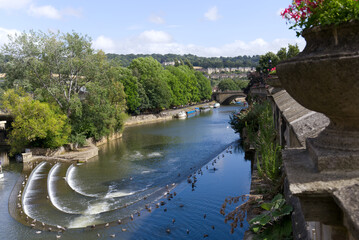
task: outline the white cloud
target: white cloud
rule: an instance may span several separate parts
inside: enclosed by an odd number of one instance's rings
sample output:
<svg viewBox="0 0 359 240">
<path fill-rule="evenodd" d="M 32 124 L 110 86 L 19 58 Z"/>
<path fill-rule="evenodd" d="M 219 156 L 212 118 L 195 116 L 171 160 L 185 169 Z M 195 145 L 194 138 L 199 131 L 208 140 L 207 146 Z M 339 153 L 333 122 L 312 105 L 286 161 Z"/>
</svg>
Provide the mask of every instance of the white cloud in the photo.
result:
<svg viewBox="0 0 359 240">
<path fill-rule="evenodd" d="M 172 42 L 172 36 L 169 34 L 165 32 L 161 31 L 149 30 L 150 31 L 145 31 L 139 35 L 138 39 L 142 42 L 147 43 L 168 43 Z"/>
<path fill-rule="evenodd" d="M 26 9 L 28 14 L 31 16 L 38 17 L 43 17 L 53 19 L 60 19 L 65 16 L 80 17 L 82 16 L 82 10 L 78 9 L 71 8 L 71 7 L 63 9 L 61 11 L 51 5 L 37 6 L 33 4 L 33 0 L 0 0 L 0 9 L 13 10 Z"/>
<path fill-rule="evenodd" d="M 100 49 L 108 53 L 114 52 L 115 50 L 115 44 L 113 40 L 104 36 L 100 36 L 94 41 L 93 42 L 93 47 L 96 49 Z"/>
<path fill-rule="evenodd" d="M 164 24 L 165 22 L 165 21 L 161 16 L 152 14 L 149 18 L 149 21 L 156 24 Z"/>
<path fill-rule="evenodd" d="M 61 14 L 64 15 L 71 16 L 79 18 L 82 17 L 82 11 L 81 9 L 67 8 L 63 10 L 62 9 Z"/>
<path fill-rule="evenodd" d="M 162 31 L 156 31 L 152 30 L 150 31 L 146 31 L 134 37 L 117 41 L 101 36 L 94 41 L 94 47 L 97 49 L 101 49 L 108 53 L 131 54 L 129 53 L 138 54 L 150 54 L 154 53 L 163 54 L 169 53 L 180 54 L 186 54 L 191 53 L 200 56 L 211 57 L 228 56 L 251 55 L 259 55 L 264 54 L 269 51 L 276 53 L 281 47 L 287 47 L 289 43 L 292 44 L 298 44 L 300 49 L 303 49 L 305 45 L 305 41 L 302 39 L 276 39 L 270 42 L 268 42 L 260 38 L 247 42 L 239 40 L 220 46 L 207 47 L 193 44 L 185 44 L 177 43 L 170 34 Z"/>
<path fill-rule="evenodd" d="M 28 10 L 28 14 L 31 16 L 38 17 L 44 17 L 52 19 L 61 19 L 62 17 L 61 13 L 54 7 L 50 5 L 40 6 L 38 7 L 32 4 Z"/>
<path fill-rule="evenodd" d="M 0 26 L 0 48 L 3 44 L 8 43 L 9 39 L 8 38 L 9 34 L 11 36 L 14 36 L 16 34 L 20 34 L 20 31 L 19 31 L 15 29 L 9 29 L 1 28 Z"/>
<path fill-rule="evenodd" d="M 212 21 L 216 21 L 221 17 L 218 12 L 218 8 L 215 6 L 211 8 L 204 14 L 204 15 L 207 20 Z"/>
<path fill-rule="evenodd" d="M 0 0 L 0 9 L 8 9 L 6 10 L 15 9 L 20 9 L 25 7 L 29 5 L 27 4 L 30 4 L 32 0 Z"/>
</svg>

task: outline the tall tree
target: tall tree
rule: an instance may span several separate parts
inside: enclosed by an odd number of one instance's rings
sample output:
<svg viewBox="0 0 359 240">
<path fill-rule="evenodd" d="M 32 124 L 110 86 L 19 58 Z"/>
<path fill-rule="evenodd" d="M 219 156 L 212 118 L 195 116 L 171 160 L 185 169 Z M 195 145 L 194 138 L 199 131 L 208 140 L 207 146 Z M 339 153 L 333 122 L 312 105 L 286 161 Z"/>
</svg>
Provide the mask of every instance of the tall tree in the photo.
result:
<svg viewBox="0 0 359 240">
<path fill-rule="evenodd" d="M 103 52 L 95 53 L 91 46 L 91 39 L 86 36 L 82 36 L 74 32 L 63 34 L 50 32 L 48 33 L 31 31 L 28 33 L 23 33 L 10 38 L 10 42 L 2 47 L 2 54 L 10 56 L 10 61 L 4 65 L 4 70 L 7 74 L 6 78 L 8 83 L 17 86 L 24 86 L 26 90 L 33 91 L 44 96 L 46 98 L 51 98 L 69 117 L 73 111 L 78 111 L 79 96 L 80 92 L 84 91 L 87 83 L 97 80 L 102 74 L 101 67 L 105 66 L 105 56 Z"/>
<path fill-rule="evenodd" d="M 58 110 L 58 107 L 32 99 L 30 95 L 20 90 L 16 93 L 14 89 L 9 89 L 3 95 L 1 101 L 2 107 L 4 108 L 13 116 L 14 120 L 11 125 L 11 130 L 8 139 L 11 148 L 10 151 L 11 154 L 18 153 L 22 151 L 24 147 L 31 146 L 55 148 L 67 143 L 72 128 L 69 126 L 67 117 Z"/>
<path fill-rule="evenodd" d="M 171 99 L 171 94 L 170 89 L 166 81 L 163 77 L 163 72 L 164 70 L 162 66 L 158 61 L 151 57 L 144 58 L 138 58 L 132 61 L 129 68 L 133 71 L 133 75 L 138 79 L 143 88 L 145 92 L 146 98 L 148 98 L 150 104 L 149 108 L 153 110 L 159 110 L 169 107 Z"/>
<path fill-rule="evenodd" d="M 271 70 L 271 68 L 275 67 L 279 63 L 279 59 L 280 60 L 278 56 L 272 52 L 267 52 L 266 54 L 261 56 L 259 62 L 259 67 L 262 72 L 267 73 Z"/>
<path fill-rule="evenodd" d="M 239 88 L 237 84 L 231 79 L 228 78 L 223 80 L 218 84 L 218 88 L 222 91 L 231 90 L 239 90 Z"/>
<path fill-rule="evenodd" d="M 199 93 L 200 100 L 206 100 L 211 98 L 212 93 L 212 89 L 210 80 L 205 77 L 201 72 L 196 71 L 195 73 L 195 77 L 196 75 L 198 85 Z"/>
</svg>

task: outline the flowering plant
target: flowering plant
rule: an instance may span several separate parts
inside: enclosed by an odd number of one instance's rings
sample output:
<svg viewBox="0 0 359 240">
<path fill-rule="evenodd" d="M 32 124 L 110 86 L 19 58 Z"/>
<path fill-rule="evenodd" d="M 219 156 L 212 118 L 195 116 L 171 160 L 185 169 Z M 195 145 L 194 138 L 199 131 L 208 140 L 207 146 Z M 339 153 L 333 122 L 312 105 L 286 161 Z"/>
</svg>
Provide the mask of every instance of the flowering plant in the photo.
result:
<svg viewBox="0 0 359 240">
<path fill-rule="evenodd" d="M 354 19 L 359 20 L 359 4 L 358 0 L 293 0 L 291 5 L 283 11 L 281 12 L 281 16 L 287 20 L 290 24 L 294 24 L 289 28 L 297 31 L 297 36 L 302 34 L 303 30 L 314 26 L 336 24 L 347 22 Z"/>
<path fill-rule="evenodd" d="M 276 73 L 276 67 L 273 68 L 269 70 L 268 68 L 269 72 L 269 75 L 275 75 Z"/>
</svg>

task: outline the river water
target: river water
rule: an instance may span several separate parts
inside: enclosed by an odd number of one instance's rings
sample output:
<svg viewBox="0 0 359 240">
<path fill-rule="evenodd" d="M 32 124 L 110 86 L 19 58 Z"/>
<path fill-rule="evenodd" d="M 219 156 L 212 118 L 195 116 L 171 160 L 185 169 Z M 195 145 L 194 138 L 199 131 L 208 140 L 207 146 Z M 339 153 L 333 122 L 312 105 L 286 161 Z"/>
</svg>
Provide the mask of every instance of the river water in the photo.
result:
<svg viewBox="0 0 359 240">
<path fill-rule="evenodd" d="M 101 239 L 166 239 L 241 239 L 248 223 L 231 234 L 229 224 L 224 223 L 224 217 L 218 213 L 226 197 L 248 194 L 250 186 L 250 161 L 244 160 L 244 154 L 238 142 L 239 136 L 233 132 L 228 123 L 230 113 L 239 107 L 226 106 L 182 120 L 175 120 L 126 128 L 122 139 L 113 141 L 100 148 L 99 156 L 85 164 L 39 163 L 28 178 L 22 198 L 24 212 L 32 218 L 50 225 L 60 225 L 70 229 L 62 233 L 46 232 L 37 233 L 35 229 L 22 225 L 11 218 L 8 212 L 8 199 L 12 188 L 21 174 L 21 164 L 11 163 L 5 169 L 5 180 L 0 181 L 0 239 L 56 239 L 56 235 L 62 239 L 98 239 L 98 233 Z M 168 200 L 166 192 L 171 192 L 173 197 Z M 164 206 L 155 206 L 161 201 L 165 202 Z M 196 181 L 193 185 L 186 179 L 191 175 L 191 182 Z M 104 227 L 104 223 L 111 223 L 111 227 Z M 117 223 L 118 218 L 122 220 L 122 224 Z M 95 225 L 95 228 L 83 227 Z M 193 178 L 195 172 L 197 177 Z M 233 209 L 235 205 L 228 208 Z"/>
</svg>

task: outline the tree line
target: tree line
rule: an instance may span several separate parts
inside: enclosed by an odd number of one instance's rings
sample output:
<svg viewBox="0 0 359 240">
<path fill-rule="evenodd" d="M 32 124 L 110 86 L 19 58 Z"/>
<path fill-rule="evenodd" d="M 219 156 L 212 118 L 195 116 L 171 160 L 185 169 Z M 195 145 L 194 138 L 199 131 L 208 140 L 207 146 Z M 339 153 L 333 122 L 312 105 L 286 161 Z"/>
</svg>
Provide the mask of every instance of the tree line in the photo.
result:
<svg viewBox="0 0 359 240">
<path fill-rule="evenodd" d="M 129 66 L 134 59 L 141 57 L 151 57 L 155 59 L 160 63 L 171 62 L 178 62 L 182 64 L 187 60 L 195 66 L 200 66 L 204 68 L 209 68 L 240 67 L 257 67 L 259 62 L 260 56 L 258 55 L 249 56 L 245 55 L 244 56 L 228 57 L 209 57 L 211 58 L 204 57 L 200 57 L 195 55 L 189 54 L 182 55 L 174 54 L 164 54 L 166 55 L 158 54 L 107 54 L 108 59 L 120 61 L 123 66 Z"/>
<path fill-rule="evenodd" d="M 164 67 L 153 57 L 141 57 L 133 59 L 127 67 L 122 66 L 118 60 L 110 59 L 101 51 L 95 51 L 92 47 L 91 40 L 88 36 L 75 33 L 48 33 L 31 31 L 10 38 L 9 43 L 4 45 L 1 50 L 0 66 L 6 77 L 1 86 L 1 108 L 11 114 L 14 118 L 8 137 L 12 154 L 19 152 L 26 146 L 57 147 L 69 142 L 82 143 L 88 138 L 92 137 L 97 140 L 121 130 L 127 115 L 155 112 L 168 108 L 203 101 L 211 98 L 212 89 L 209 81 L 203 74 L 192 69 L 190 63 Z"/>
</svg>

